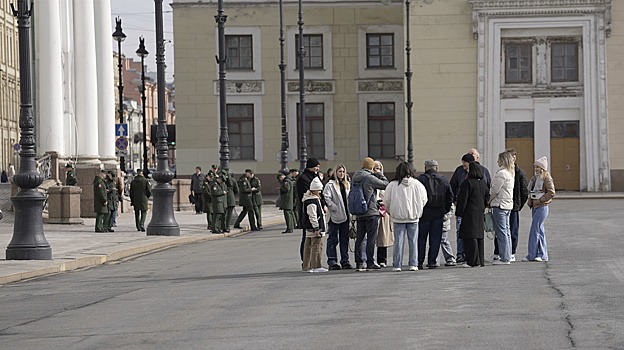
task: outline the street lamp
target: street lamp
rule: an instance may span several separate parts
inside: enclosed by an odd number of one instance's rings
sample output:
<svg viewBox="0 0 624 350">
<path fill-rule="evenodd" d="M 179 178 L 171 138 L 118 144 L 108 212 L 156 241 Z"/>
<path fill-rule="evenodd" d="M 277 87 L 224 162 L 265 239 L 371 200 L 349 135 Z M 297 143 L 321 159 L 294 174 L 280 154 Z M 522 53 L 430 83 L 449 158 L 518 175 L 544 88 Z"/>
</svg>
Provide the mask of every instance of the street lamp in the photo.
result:
<svg viewBox="0 0 624 350">
<path fill-rule="evenodd" d="M 406 104 L 407 110 L 408 135 L 407 154 L 407 159 L 409 164 L 413 167 L 413 156 L 412 125 L 412 109 L 413 105 L 411 95 L 412 74 L 410 66 L 410 53 L 411 49 L 410 44 L 410 0 L 405 0 L 406 8 L 406 23 L 407 27 L 406 34 L 406 70 L 405 74 L 407 81 L 407 100 Z"/>
<path fill-rule="evenodd" d="M 306 168 L 307 158 L 307 145 L 305 131 L 305 102 L 304 79 L 304 58 L 306 54 L 304 46 L 303 33 L 303 25 L 304 25 L 302 9 L 302 0 L 298 0 L 298 15 L 299 37 L 298 49 L 299 67 L 299 86 L 300 102 L 299 106 L 300 126 L 300 148 L 299 152 L 300 166 L 301 173 Z"/>
<path fill-rule="evenodd" d="M 279 65 L 281 81 L 281 116 L 282 138 L 280 154 L 280 159 L 281 171 L 285 174 L 288 170 L 288 145 L 289 147 L 288 137 L 286 109 L 286 90 L 285 73 L 286 65 L 284 59 L 284 34 L 283 11 L 283 0 L 279 0 L 280 29 L 280 63 Z"/>
<path fill-rule="evenodd" d="M 29 0 L 18 0 L 18 9 L 11 3 L 12 14 L 18 19 L 20 76 L 20 116 L 19 120 L 20 134 L 19 143 L 21 147 L 19 172 L 12 177 L 19 190 L 15 197 L 11 197 L 15 213 L 13 237 L 6 250 L 6 260 L 52 260 L 52 250 L 44 235 L 42 213 L 45 198 L 36 188 L 43 183 L 43 176 L 37 171 L 35 159 L 35 119 L 33 114 L 31 86 L 32 82 L 31 77 L 30 34 L 32 9 L 29 9 Z"/>
<path fill-rule="evenodd" d="M 229 137 L 227 124 L 226 105 L 226 63 L 227 57 L 225 47 L 225 23 L 227 19 L 227 16 L 223 14 L 223 0 L 218 0 L 218 12 L 215 18 L 218 28 L 218 53 L 217 62 L 219 66 L 219 89 L 220 135 L 219 141 L 220 143 L 220 165 L 221 169 L 229 167 Z"/>
<path fill-rule="evenodd" d="M 136 54 L 141 57 L 141 93 L 142 105 L 143 141 L 143 169 L 145 174 L 148 174 L 148 164 L 147 152 L 146 133 L 146 104 L 145 81 L 145 68 L 144 59 L 148 56 L 148 52 L 145 48 L 144 42 L 144 38 L 141 36 L 139 39 L 140 44 L 138 50 L 137 48 Z"/>
<path fill-rule="evenodd" d="M 169 167 L 169 162 L 167 138 L 165 95 L 165 63 L 163 31 L 163 11 L 162 6 L 163 0 L 154 0 L 155 6 L 156 34 L 157 89 L 158 97 L 158 111 L 157 140 L 157 168 L 152 178 L 158 182 L 152 191 L 153 197 L 153 212 L 151 220 L 147 228 L 147 235 L 170 236 L 180 236 L 180 228 L 175 219 L 173 208 L 173 197 L 175 190 L 169 182 L 174 178 L 174 174 Z"/>
<path fill-rule="evenodd" d="M 122 54 L 121 43 L 125 40 L 126 36 L 122 30 L 121 24 L 121 20 L 118 16 L 116 19 L 116 27 L 115 31 L 112 36 L 114 40 L 118 41 L 118 68 L 119 80 L 118 84 L 119 102 L 119 110 L 120 124 L 124 124 L 123 109 L 123 90 L 122 61 Z M 125 172 L 126 168 L 125 161 L 125 157 L 122 155 L 120 158 L 120 169 Z"/>
</svg>

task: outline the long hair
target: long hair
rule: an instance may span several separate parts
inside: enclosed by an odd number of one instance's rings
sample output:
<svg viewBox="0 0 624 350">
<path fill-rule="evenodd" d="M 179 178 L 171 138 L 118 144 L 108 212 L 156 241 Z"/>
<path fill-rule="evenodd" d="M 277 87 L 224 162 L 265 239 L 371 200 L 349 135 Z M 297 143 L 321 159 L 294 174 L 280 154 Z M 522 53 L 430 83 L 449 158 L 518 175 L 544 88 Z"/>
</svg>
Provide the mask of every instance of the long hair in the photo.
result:
<svg viewBox="0 0 624 350">
<path fill-rule="evenodd" d="M 415 172 L 411 165 L 407 162 L 400 162 L 396 168 L 394 177 L 392 181 L 396 181 L 400 183 L 404 178 L 409 177 L 414 177 L 415 179 Z"/>
<path fill-rule="evenodd" d="M 330 179 L 335 181 L 335 183 L 342 183 L 345 187 L 345 189 L 349 190 L 350 188 L 349 176 L 347 172 L 346 166 L 342 164 L 336 164 L 333 169 L 334 171 L 330 178 Z M 344 169 L 345 173 L 344 179 L 340 180 L 338 179 L 337 174 L 339 169 Z"/>
<path fill-rule="evenodd" d="M 540 174 L 539 175 L 542 180 L 544 180 L 548 177 L 552 177 L 550 173 L 546 170 L 540 167 L 539 169 L 541 170 Z"/>
<path fill-rule="evenodd" d="M 480 165 L 473 161 L 469 163 L 469 167 L 467 176 L 469 178 L 480 179 L 478 180 L 483 179 L 483 173 Z"/>
<path fill-rule="evenodd" d="M 501 168 L 503 168 L 509 171 L 513 178 L 515 175 L 515 166 L 512 155 L 510 152 L 505 151 L 505 152 L 500 153 L 498 157 L 498 160 L 501 164 Z"/>
</svg>

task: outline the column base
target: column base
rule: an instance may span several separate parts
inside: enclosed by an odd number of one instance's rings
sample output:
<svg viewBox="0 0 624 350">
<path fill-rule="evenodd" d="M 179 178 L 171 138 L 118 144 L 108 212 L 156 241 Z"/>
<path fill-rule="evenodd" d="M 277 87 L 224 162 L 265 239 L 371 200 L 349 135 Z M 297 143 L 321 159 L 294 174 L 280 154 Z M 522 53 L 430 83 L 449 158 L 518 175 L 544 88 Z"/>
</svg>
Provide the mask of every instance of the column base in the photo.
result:
<svg viewBox="0 0 624 350">
<path fill-rule="evenodd" d="M 153 190 L 152 188 L 153 204 L 152 218 L 147 228 L 147 236 L 180 236 L 180 229 L 179 225 L 175 219 L 173 208 L 173 196 L 176 190 L 169 183 L 158 183 Z"/>
<path fill-rule="evenodd" d="M 52 260 L 52 250 L 44 235 L 42 214 L 43 204 L 45 197 L 35 189 L 21 189 L 16 196 L 10 198 L 13 203 L 15 214 L 14 228 L 13 237 L 6 250 L 6 260 Z"/>
</svg>

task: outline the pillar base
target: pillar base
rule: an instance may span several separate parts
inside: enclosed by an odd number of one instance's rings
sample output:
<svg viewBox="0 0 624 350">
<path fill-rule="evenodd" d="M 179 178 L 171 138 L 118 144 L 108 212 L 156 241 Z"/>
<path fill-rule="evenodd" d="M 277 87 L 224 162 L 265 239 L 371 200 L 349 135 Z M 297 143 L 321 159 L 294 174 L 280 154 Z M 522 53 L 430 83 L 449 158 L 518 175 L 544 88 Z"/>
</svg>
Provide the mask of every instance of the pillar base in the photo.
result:
<svg viewBox="0 0 624 350">
<path fill-rule="evenodd" d="M 35 189 L 21 189 L 16 196 L 11 197 L 15 213 L 14 230 L 13 237 L 6 250 L 6 260 L 52 260 L 52 250 L 44 235 L 42 214 L 43 204 L 45 197 Z"/>
<path fill-rule="evenodd" d="M 179 225 L 175 219 L 173 208 L 173 196 L 176 190 L 168 183 L 158 183 L 153 190 L 152 188 L 153 202 L 153 206 L 152 217 L 146 232 L 148 236 L 180 236 L 180 229 Z"/>
</svg>

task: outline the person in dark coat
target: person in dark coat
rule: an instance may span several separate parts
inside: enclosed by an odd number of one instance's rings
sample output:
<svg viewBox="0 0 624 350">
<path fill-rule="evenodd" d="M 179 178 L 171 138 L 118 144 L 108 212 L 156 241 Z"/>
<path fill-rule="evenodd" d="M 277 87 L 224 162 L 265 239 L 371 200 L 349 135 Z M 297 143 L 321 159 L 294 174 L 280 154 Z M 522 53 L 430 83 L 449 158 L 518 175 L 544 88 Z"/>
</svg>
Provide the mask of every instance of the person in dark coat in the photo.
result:
<svg viewBox="0 0 624 350">
<path fill-rule="evenodd" d="M 294 217 L 293 210 L 294 206 L 293 199 L 293 183 L 291 177 L 286 175 L 289 173 L 280 173 L 276 176 L 280 182 L 280 196 L 279 209 L 283 211 L 285 221 L 286 225 L 286 230 L 281 233 L 292 233 L 294 228 Z"/>
<path fill-rule="evenodd" d="M 203 212 L 203 202 L 202 189 L 201 187 L 204 181 L 205 177 L 200 166 L 197 166 L 194 173 L 191 178 L 191 184 L 190 191 L 193 196 L 195 200 L 195 211 L 197 215 Z"/>
<path fill-rule="evenodd" d="M 238 182 L 239 192 L 239 205 L 243 207 L 243 209 L 239 215 L 234 225 L 234 228 L 241 229 L 240 224 L 247 214 L 250 217 L 248 218 L 252 231 L 258 231 L 259 229 L 256 225 L 255 215 L 254 213 L 253 206 L 252 187 L 250 183 L 250 179 L 253 172 L 251 169 L 246 169 L 245 174 L 241 175 Z"/>
<path fill-rule="evenodd" d="M 466 267 L 484 266 L 484 212 L 489 199 L 489 191 L 486 183 L 483 179 L 481 168 L 476 162 L 469 163 L 468 177 L 462 182 L 457 199 L 456 214 L 462 221 L 459 231 L 459 237 L 464 241 L 464 253 L 467 261 L 461 266 Z"/>
<path fill-rule="evenodd" d="M 299 224 L 299 213 L 300 201 L 298 195 L 297 188 L 296 190 L 296 185 L 299 175 L 298 169 L 290 169 L 289 174 L 290 177 L 292 182 L 293 187 L 292 194 L 294 206 L 293 205 L 294 227 L 295 229 L 299 229 L 301 228 Z"/>
<path fill-rule="evenodd" d="M 227 185 L 225 184 L 223 176 L 219 174 L 215 174 L 215 181 L 211 182 L 210 190 L 213 215 L 213 228 L 212 233 L 219 233 L 228 232 L 231 230 L 226 229 L 225 222 L 225 214 L 227 206 Z"/>
<path fill-rule="evenodd" d="M 303 171 L 297 178 L 296 183 L 296 187 L 297 201 L 303 199 L 304 194 L 309 190 L 311 182 L 314 178 L 318 177 L 318 173 L 320 168 L 320 163 L 317 158 L 313 157 L 309 157 L 306 162 L 306 167 Z M 304 256 L 304 247 L 306 234 L 305 225 L 303 221 L 303 215 L 302 211 L 303 207 L 301 203 L 298 203 L 298 211 L 299 227 L 303 228 L 302 233 L 302 239 L 300 245 L 300 255 L 303 262 Z"/>
<path fill-rule="evenodd" d="M 95 176 L 93 183 L 94 199 L 94 211 L 96 215 L 95 226 L 95 232 L 107 232 L 104 226 L 104 222 L 107 214 L 108 214 L 108 203 L 106 187 L 104 180 L 106 176 L 106 172 L 102 169 L 99 174 Z"/>
<path fill-rule="evenodd" d="M 213 230 L 214 226 L 214 221 L 212 205 L 211 198 L 211 186 L 213 181 L 214 173 L 210 170 L 205 176 L 202 185 L 203 212 L 206 214 L 207 224 L 207 230 Z"/>
<path fill-rule="evenodd" d="M 110 170 L 106 175 L 105 182 L 107 193 L 107 202 L 108 212 L 105 218 L 104 223 L 104 228 L 109 232 L 115 232 L 112 228 L 112 220 L 114 211 L 117 210 L 118 203 L 117 190 L 115 187 L 114 176 Z"/>
<path fill-rule="evenodd" d="M 236 205 L 236 197 L 239 191 L 237 181 L 232 177 L 230 171 L 229 173 L 229 168 L 223 168 L 221 172 L 223 176 L 228 189 L 227 198 L 227 205 L 225 217 L 225 225 L 228 231 L 229 231 L 232 215 L 233 212 Z"/>
<path fill-rule="evenodd" d="M 145 223 L 148 207 L 148 198 L 151 197 L 151 186 L 148 180 L 143 175 L 143 169 L 137 169 L 137 174 L 132 181 L 130 185 L 130 194 L 131 204 L 134 208 L 135 220 L 135 225 L 138 231 L 145 232 Z"/>
</svg>

